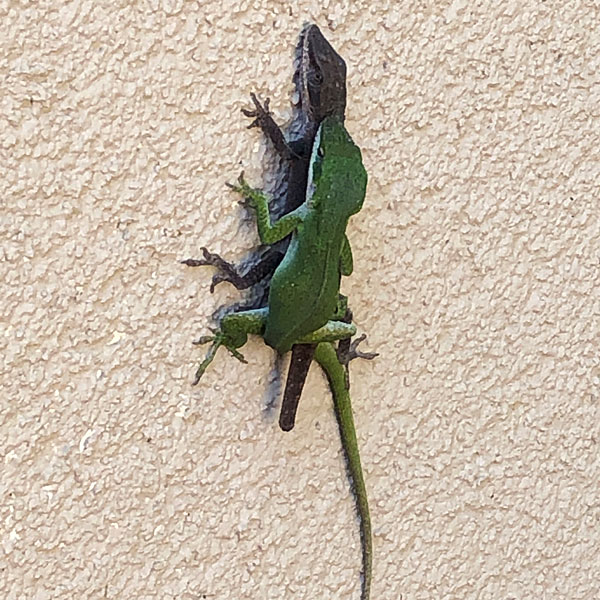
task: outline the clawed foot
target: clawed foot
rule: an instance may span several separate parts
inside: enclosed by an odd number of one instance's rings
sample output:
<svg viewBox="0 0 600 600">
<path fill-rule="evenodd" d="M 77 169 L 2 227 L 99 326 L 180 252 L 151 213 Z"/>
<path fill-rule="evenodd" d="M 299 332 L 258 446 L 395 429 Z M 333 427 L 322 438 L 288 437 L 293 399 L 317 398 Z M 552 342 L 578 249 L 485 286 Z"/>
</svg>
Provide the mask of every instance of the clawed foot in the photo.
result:
<svg viewBox="0 0 600 600">
<path fill-rule="evenodd" d="M 204 246 L 201 249 L 203 253 L 204 259 L 192 259 L 192 258 L 179 261 L 181 264 L 185 264 L 186 266 L 195 267 L 209 265 L 214 265 L 214 257 L 221 259 L 218 255 L 214 255 L 209 252 Z"/>
<path fill-rule="evenodd" d="M 225 185 L 242 196 L 244 203 L 249 203 L 253 206 L 253 201 L 256 195 L 261 193 L 261 191 L 257 189 L 250 186 L 245 179 L 243 170 L 239 176 L 236 184 L 232 184 L 227 182 Z"/>
<path fill-rule="evenodd" d="M 233 265 L 225 260 L 217 254 L 209 252 L 206 247 L 202 247 L 203 259 L 188 259 L 180 261 L 181 263 L 191 267 L 206 266 L 213 266 L 219 269 L 222 273 L 217 273 L 213 276 L 210 287 L 210 292 L 213 293 L 216 285 L 221 282 L 226 281 L 234 283 L 239 277 Z"/>
<path fill-rule="evenodd" d="M 270 120 L 269 104 L 270 100 L 268 97 L 262 105 L 253 92 L 250 96 L 255 106 L 254 110 L 242 109 L 242 113 L 247 117 L 254 119 L 250 125 L 248 125 L 248 129 L 256 127 L 263 129 L 267 127 Z"/>
<path fill-rule="evenodd" d="M 359 358 L 370 360 L 375 358 L 380 354 L 371 352 L 362 352 L 357 349 L 360 343 L 366 339 L 366 334 L 363 334 L 357 338 L 346 347 L 344 345 L 340 344 L 336 350 L 339 362 L 343 365 L 347 367 L 351 360 Z"/>
<path fill-rule="evenodd" d="M 275 149 L 281 158 L 288 160 L 299 157 L 290 146 L 287 142 L 283 133 L 273 119 L 269 110 L 269 101 L 268 97 L 262 105 L 253 92 L 250 96 L 255 108 L 252 110 L 242 108 L 243 115 L 253 119 L 248 128 L 252 128 L 256 127 L 260 128 L 271 141 Z"/>
<path fill-rule="evenodd" d="M 212 336 L 203 336 L 193 343 L 195 345 L 201 345 L 212 342 L 212 345 L 205 358 L 197 369 L 192 386 L 197 384 L 207 368 L 214 358 L 217 351 L 220 346 L 224 346 L 232 355 L 243 363 L 247 363 L 244 357 L 231 343 L 223 332 L 217 329 Z"/>
<path fill-rule="evenodd" d="M 242 171 L 238 178 L 238 183 L 236 184 L 226 183 L 227 187 L 240 194 L 243 198 L 241 204 L 247 207 L 256 208 L 258 204 L 263 198 L 263 193 L 260 189 L 251 187 L 244 178 L 244 172 Z"/>
<path fill-rule="evenodd" d="M 347 339 L 341 340 L 337 347 L 336 352 L 339 361 L 345 368 L 345 384 L 347 389 L 350 389 L 349 366 L 350 361 L 356 358 L 361 358 L 371 360 L 378 356 L 378 353 L 363 353 L 357 349 L 358 345 L 366 339 L 366 334 L 363 334 L 351 342 Z"/>
</svg>

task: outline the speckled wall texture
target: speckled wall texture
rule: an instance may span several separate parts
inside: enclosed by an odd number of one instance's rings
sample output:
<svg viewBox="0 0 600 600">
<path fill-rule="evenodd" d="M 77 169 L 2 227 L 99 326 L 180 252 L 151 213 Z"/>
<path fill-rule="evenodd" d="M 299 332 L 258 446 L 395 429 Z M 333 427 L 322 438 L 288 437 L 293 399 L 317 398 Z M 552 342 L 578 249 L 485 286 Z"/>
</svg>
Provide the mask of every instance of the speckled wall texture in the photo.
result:
<svg viewBox="0 0 600 600">
<path fill-rule="evenodd" d="M 374 525 L 375 560 L 373 600 L 568 600 L 600 598 L 600 6 L 597 1 L 504 1 L 318 2 L 235 1 L 2 2 L 0 137 L 2 396 L 0 415 L 0 597 L 8 600 L 85 599 L 358 599 L 361 548 L 329 392 L 318 369 L 312 369 L 293 432 L 281 433 L 271 399 L 274 354 L 257 338 L 245 346 L 246 365 L 221 352 L 198 387 L 189 385 L 203 352 L 190 343 L 208 330 L 214 310 L 242 298 L 230 285 L 208 293 L 212 269 L 188 269 L 178 263 L 206 246 L 237 261 L 258 243 L 253 223 L 226 185 L 243 169 L 251 182 L 261 185 L 273 151 L 241 113 L 252 91 L 269 98 L 277 121 L 289 120 L 293 50 L 303 21 L 315 21 L 348 63 L 348 129 L 361 147 L 370 178 L 364 211 L 349 224 L 356 272 L 344 282 L 359 327 L 378 360 L 352 362 L 352 394 Z"/>
</svg>

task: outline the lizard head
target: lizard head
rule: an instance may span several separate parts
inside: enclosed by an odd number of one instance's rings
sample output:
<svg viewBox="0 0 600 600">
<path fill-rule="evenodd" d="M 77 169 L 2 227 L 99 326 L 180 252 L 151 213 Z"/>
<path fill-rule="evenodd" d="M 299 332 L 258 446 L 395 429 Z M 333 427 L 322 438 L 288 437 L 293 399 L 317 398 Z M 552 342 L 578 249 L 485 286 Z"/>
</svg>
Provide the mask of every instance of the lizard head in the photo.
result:
<svg viewBox="0 0 600 600">
<path fill-rule="evenodd" d="M 310 164 L 308 187 L 311 205 L 331 213 L 333 217 L 346 218 L 360 211 L 363 204 L 367 181 L 367 174 L 363 165 L 360 148 L 355 144 L 345 128 L 342 119 L 336 116 L 329 116 L 323 120 L 315 138 Z"/>
<path fill-rule="evenodd" d="M 308 24 L 302 32 L 300 42 L 300 66 L 297 73 L 302 109 L 314 123 L 319 123 L 325 116 L 336 115 L 343 118 L 346 104 L 346 65 L 344 61 L 336 52 L 323 35 L 316 24 Z"/>
</svg>

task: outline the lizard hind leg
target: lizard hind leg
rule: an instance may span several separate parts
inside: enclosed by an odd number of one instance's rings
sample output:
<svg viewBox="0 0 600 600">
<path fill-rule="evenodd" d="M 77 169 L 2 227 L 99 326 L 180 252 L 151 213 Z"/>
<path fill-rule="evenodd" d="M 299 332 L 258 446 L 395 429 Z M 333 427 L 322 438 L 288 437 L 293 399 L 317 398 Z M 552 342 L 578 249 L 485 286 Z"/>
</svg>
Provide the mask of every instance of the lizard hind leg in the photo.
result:
<svg viewBox="0 0 600 600">
<path fill-rule="evenodd" d="M 297 342 L 307 344 L 325 342 L 333 342 L 352 337 L 356 332 L 356 327 L 350 323 L 346 323 L 342 321 L 330 320 L 322 327 L 300 338 Z"/>
<path fill-rule="evenodd" d="M 237 268 L 231 263 L 225 260 L 220 255 L 210 252 L 202 246 L 203 259 L 187 259 L 180 262 L 191 267 L 205 266 L 207 265 L 216 267 L 219 271 L 213 275 L 210 287 L 210 292 L 213 293 L 216 286 L 222 282 L 230 282 L 237 290 L 244 290 L 256 284 L 273 272 L 281 260 L 283 256 L 280 251 L 270 248 L 261 256 L 258 263 L 252 265 L 248 271 L 243 275 L 239 274 Z"/>
<path fill-rule="evenodd" d="M 213 293 L 216 285 L 221 282 L 228 281 L 238 289 L 245 289 L 253 283 L 246 284 L 244 277 L 239 275 L 233 265 L 229 262 L 225 260 L 219 255 L 215 253 L 209 252 L 207 248 L 202 247 L 203 259 L 194 259 L 192 258 L 180 261 L 183 264 L 190 267 L 209 266 L 214 266 L 220 271 L 213 276 L 209 292 Z"/>
<path fill-rule="evenodd" d="M 193 385 L 197 384 L 207 368 L 214 358 L 219 347 L 223 346 L 236 358 L 242 362 L 246 362 L 243 356 L 237 349 L 241 347 L 246 343 L 248 334 L 262 334 L 268 313 L 267 307 L 227 314 L 221 321 L 219 329 L 215 331 L 213 336 L 203 336 L 193 344 L 200 345 L 213 342 L 205 358 L 197 369 Z"/>
<path fill-rule="evenodd" d="M 340 341 L 337 350 L 338 359 L 341 364 L 347 367 L 351 361 L 357 358 L 372 360 L 380 355 L 375 352 L 363 352 L 358 349 L 359 344 L 365 340 L 367 336 L 364 333 L 356 339 L 347 338 Z"/>
<path fill-rule="evenodd" d="M 201 345 L 213 341 L 212 345 L 207 353 L 205 358 L 199 366 L 196 372 L 192 385 L 197 385 L 205 371 L 214 358 L 218 349 L 224 342 L 222 332 L 218 332 L 213 336 L 203 336 L 195 342 L 192 342 L 196 345 Z M 241 360 L 244 360 L 242 356 Z"/>
</svg>

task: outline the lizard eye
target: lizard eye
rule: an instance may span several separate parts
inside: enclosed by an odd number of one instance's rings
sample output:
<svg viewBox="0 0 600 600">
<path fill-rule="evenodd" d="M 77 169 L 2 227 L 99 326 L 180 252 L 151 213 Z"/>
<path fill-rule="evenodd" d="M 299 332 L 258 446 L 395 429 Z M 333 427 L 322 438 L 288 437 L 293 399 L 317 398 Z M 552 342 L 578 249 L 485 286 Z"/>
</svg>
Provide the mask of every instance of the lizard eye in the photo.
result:
<svg viewBox="0 0 600 600">
<path fill-rule="evenodd" d="M 320 85 L 323 81 L 323 75 L 321 71 L 319 69 L 315 68 L 313 72 L 311 74 L 311 79 L 313 84 Z"/>
<path fill-rule="evenodd" d="M 324 156 L 324 152 L 322 148 L 320 146 L 317 150 L 317 155 L 319 158 L 323 158 Z"/>
</svg>

